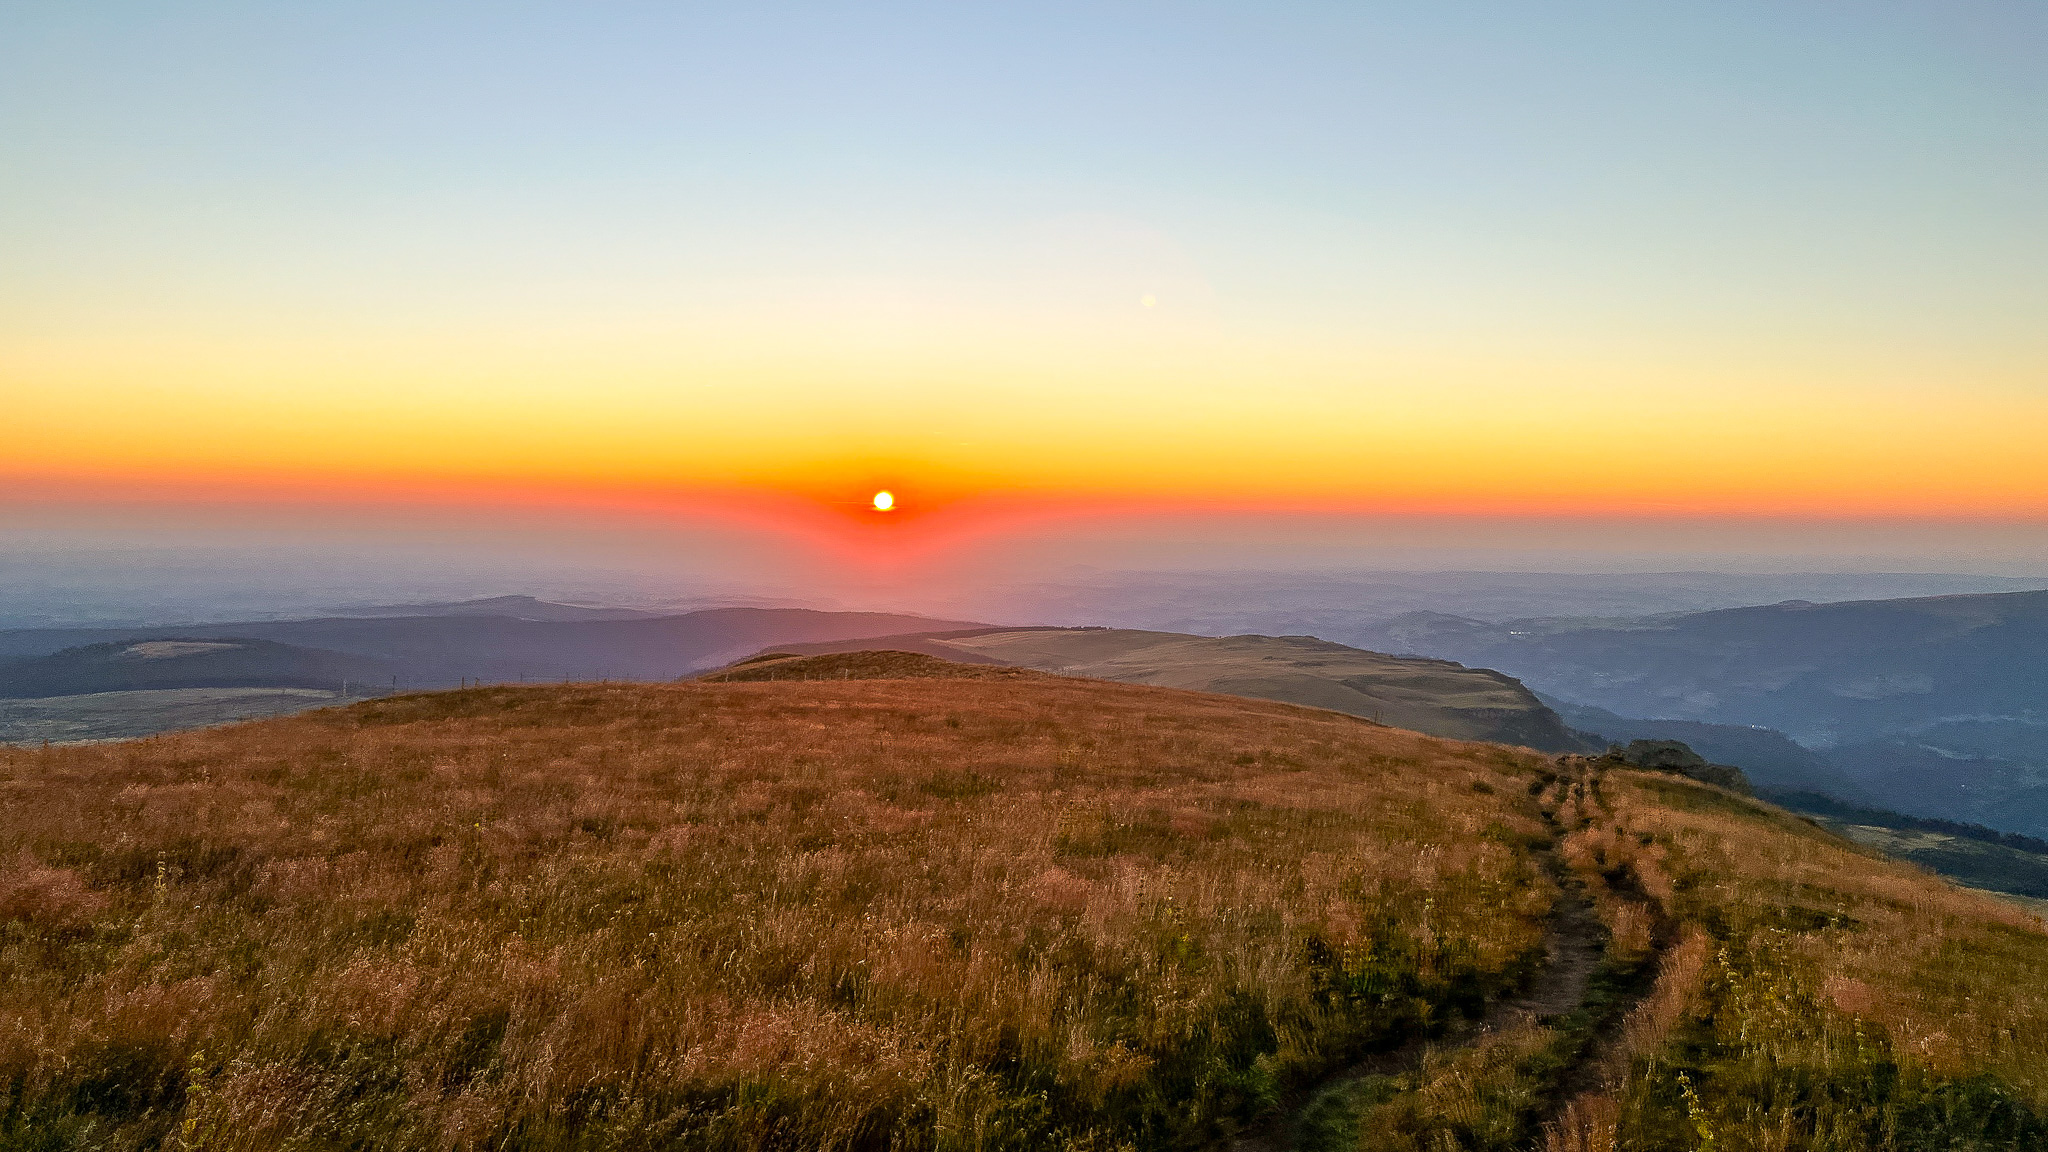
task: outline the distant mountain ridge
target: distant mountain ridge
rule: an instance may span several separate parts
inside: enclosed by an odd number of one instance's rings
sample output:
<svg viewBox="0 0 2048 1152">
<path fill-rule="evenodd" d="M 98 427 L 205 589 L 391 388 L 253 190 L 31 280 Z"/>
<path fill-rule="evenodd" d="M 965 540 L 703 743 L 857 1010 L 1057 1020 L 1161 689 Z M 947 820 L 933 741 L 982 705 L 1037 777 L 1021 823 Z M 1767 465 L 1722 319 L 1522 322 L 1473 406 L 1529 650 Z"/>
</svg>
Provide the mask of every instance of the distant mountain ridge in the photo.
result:
<svg viewBox="0 0 2048 1152">
<path fill-rule="evenodd" d="M 1896 733 L 1961 715 L 2048 715 L 2048 591 L 1817 604 L 1799 602 L 1639 619 L 1540 619 L 1494 624 L 1435 614 L 1405 616 L 1386 623 L 1375 638 L 1399 650 L 1482 659 L 1533 681 L 1549 694 L 1631 715 L 1769 726 L 1813 747 Z"/>
<path fill-rule="evenodd" d="M 1410 614 L 1345 637 L 1354 642 L 1498 667 L 1553 697 L 1631 717 L 1773 728 L 1819 752 L 1879 803 L 1900 810 L 2041 835 L 2048 832 L 2048 592 L 2031 591 L 1817 604 L 1798 602 L 1638 619 L 1535 619 L 1497 624 L 1440 614 Z"/>
<path fill-rule="evenodd" d="M 1105 573 L 1058 583 L 1012 589 L 1003 616 L 1066 624 L 1090 623 L 1207 635 L 1258 634 L 1307 634 L 1368 648 L 1382 647 L 1368 633 L 1391 619 L 1412 614 L 1436 614 L 1491 623 L 1514 620 L 1573 618 L 1631 619 L 1768 604 L 1797 599 L 1823 603 L 2048 589 L 2048 575 L 2029 578 L 1933 573 L 1739 573 L 1715 572 L 1580 573 L 1434 570 L 1430 571 L 1278 572 L 1241 571 Z"/>
<path fill-rule="evenodd" d="M 1712 761 L 1739 766 L 1758 787 L 1781 790 L 1820 792 L 1846 801 L 1868 803 L 1873 799 L 1866 790 L 1823 755 L 1802 746 L 1784 734 L 1768 728 L 1707 723 L 1702 721 L 1629 718 L 1595 706 L 1574 704 L 1539 692 L 1538 697 L 1573 728 L 1618 744 L 1636 740 L 1679 740 Z"/>
<path fill-rule="evenodd" d="M 597 620 L 652 619 L 677 613 L 627 608 L 562 604 L 524 595 L 506 595 L 461 601 L 336 607 L 330 614 L 338 617 L 379 618 L 418 616 L 500 616 L 517 620 L 562 622 Z"/>
</svg>

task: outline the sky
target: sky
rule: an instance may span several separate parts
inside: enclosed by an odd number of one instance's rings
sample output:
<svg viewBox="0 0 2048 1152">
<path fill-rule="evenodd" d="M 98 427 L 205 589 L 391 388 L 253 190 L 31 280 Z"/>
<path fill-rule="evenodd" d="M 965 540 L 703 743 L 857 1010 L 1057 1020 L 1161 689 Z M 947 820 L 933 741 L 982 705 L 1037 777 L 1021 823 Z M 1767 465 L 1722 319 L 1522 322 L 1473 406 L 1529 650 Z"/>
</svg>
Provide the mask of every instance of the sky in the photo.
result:
<svg viewBox="0 0 2048 1152">
<path fill-rule="evenodd" d="M 799 554 L 817 567 L 915 565 L 965 549 L 1045 561 L 1241 566 L 1385 562 L 1388 541 L 1426 538 L 1462 555 L 1585 540 L 1634 566 L 1681 554 L 2048 573 L 2048 10 L 2036 4 L 733 4 L 163 3 L 23 0 L 0 8 L 0 547 L 293 539 L 358 549 L 484 526 L 546 553 L 600 522 L 622 540 L 670 540 L 677 568 L 761 571 Z"/>
</svg>

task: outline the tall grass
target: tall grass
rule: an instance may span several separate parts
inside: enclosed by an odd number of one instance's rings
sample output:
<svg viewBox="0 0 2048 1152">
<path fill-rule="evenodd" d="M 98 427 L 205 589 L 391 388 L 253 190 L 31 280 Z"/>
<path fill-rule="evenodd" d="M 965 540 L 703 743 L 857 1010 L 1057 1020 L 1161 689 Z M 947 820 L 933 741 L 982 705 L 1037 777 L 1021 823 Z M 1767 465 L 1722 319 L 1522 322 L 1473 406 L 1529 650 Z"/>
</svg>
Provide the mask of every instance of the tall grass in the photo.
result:
<svg viewBox="0 0 2048 1152">
<path fill-rule="evenodd" d="M 1554 889 L 1530 854 L 1546 833 L 1530 791 L 1549 769 L 1535 754 L 1430 739 L 1316 711 L 1169 690 L 1038 678 L 496 688 L 389 699 L 323 713 L 114 745 L 0 751 L 0 1148 L 1081 1149 L 1192 1147 L 1221 1140 L 1331 1068 L 1469 1015 L 1531 972 Z"/>
<path fill-rule="evenodd" d="M 1624 1149 L 2032 1149 L 2048 1147 L 2048 941 L 2034 915 L 1980 893 L 1959 889 L 1906 865 L 1883 861 L 1796 818 L 1717 790 L 1666 777 L 1614 772 L 1601 783 L 1608 842 L 1639 874 L 1669 877 L 1657 898 L 1686 934 L 1666 958 L 1656 990 L 1634 1013 L 1616 1053 L 1631 1065 L 1626 1077 L 1610 1066 L 1605 1101 L 1588 1102 L 1590 1124 L 1557 1126 L 1552 1149 L 1595 1148 L 1601 1124 Z"/>
<path fill-rule="evenodd" d="M 1598 947 L 1598 961 L 1576 981 L 1575 1002 L 1550 1006 L 1544 1016 L 1528 1005 L 1503 1005 L 1477 1034 L 1423 1051 L 1419 1067 L 1337 1086 L 1321 1095 L 1308 1112 L 1299 1143 L 1305 1152 L 1516 1152 L 1542 1140 L 1555 1152 L 1611 1141 L 1613 1103 L 1598 1090 L 1580 1091 L 1588 1075 L 1613 1077 L 1628 1064 L 1602 1035 L 1637 1027 L 1647 1005 L 1635 1003 L 1669 924 L 1650 891 L 1669 889 L 1651 858 L 1633 849 L 1620 850 L 1594 774 L 1570 761 L 1539 795 L 1557 842 L 1551 864 L 1567 871 L 1575 902 L 1591 905 L 1597 924 L 1580 916 L 1562 915 L 1551 927 L 1560 952 L 1589 943 Z"/>
<path fill-rule="evenodd" d="M 389 699 L 300 717 L 112 745 L 0 750 L 0 1149 L 1132 1149 L 1213 1147 L 1363 1056 L 1438 1036 L 1418 1068 L 1361 1084 L 1338 1131 L 1359 1149 L 2027 1149 L 2048 1147 L 2048 941 L 2034 915 L 1874 856 L 1770 807 L 1673 776 L 1578 769 L 1509 748 L 1445 742 L 1288 705 L 1026 675 L 486 689 Z M 1599 912 L 1607 959 L 1577 1011 L 1478 1030 L 1469 1022 L 1529 980 L 1557 892 L 1543 861 L 1559 860 Z"/>
<path fill-rule="evenodd" d="M 1345 1126 L 1345 1146 L 1365 1152 L 1504 1152 L 1537 1144 L 1550 1152 L 2002 1149 L 2025 1152 L 2048 1147 L 2048 939 L 2033 914 L 1871 855 L 1797 818 L 1712 787 L 1666 776 L 1614 771 L 1581 760 L 1542 797 L 1562 835 L 1557 852 L 1588 894 L 1606 931 L 1603 963 L 1579 1009 L 1559 1019 L 1515 1022 L 1458 1047 L 1430 1051 L 1415 1071 L 1376 1078 L 1349 1089 L 1361 1106 Z M 1338 1146 L 1319 1130 L 1317 1148 Z"/>
</svg>

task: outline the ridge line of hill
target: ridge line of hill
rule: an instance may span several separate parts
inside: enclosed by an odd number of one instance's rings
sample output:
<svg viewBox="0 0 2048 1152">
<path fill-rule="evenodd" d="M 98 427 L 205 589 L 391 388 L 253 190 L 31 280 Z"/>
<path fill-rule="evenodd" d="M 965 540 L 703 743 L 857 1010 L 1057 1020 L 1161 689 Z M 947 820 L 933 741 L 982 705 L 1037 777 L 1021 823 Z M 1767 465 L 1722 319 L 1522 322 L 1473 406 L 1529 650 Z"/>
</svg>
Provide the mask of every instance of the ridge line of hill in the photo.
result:
<svg viewBox="0 0 2048 1152">
<path fill-rule="evenodd" d="M 1494 669 L 1469 667 L 1440 658 L 1392 656 L 1309 637 L 1244 635 L 1214 637 L 1136 629 L 1033 627 L 920 632 L 866 639 L 777 645 L 773 649 L 795 659 L 884 647 L 963 663 L 1000 663 L 1060 674 L 1191 689 L 1326 708 L 1425 733 L 1457 739 L 1494 740 L 1553 752 L 1594 750 L 1518 680 Z"/>
</svg>

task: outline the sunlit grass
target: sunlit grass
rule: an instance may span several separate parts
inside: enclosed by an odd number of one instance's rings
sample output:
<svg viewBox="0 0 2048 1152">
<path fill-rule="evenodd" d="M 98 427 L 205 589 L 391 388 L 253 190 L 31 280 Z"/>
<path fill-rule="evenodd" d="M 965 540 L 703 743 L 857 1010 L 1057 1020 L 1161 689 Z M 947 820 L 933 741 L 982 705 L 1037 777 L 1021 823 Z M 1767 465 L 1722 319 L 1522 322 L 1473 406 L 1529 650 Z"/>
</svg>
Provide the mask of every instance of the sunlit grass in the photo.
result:
<svg viewBox="0 0 2048 1152">
<path fill-rule="evenodd" d="M 1793 817 L 1686 781 L 1616 772 L 1601 782 L 1613 852 L 1668 875 L 1672 889 L 1659 900 L 1685 928 L 1654 993 L 1637 1010 L 1619 1054 L 1633 1063 L 1625 1084 L 1614 1078 L 1607 1107 L 1618 1147 L 1628 1149 L 2028 1149 L 2048 1146 L 2048 939 L 2031 913 L 1862 851 Z M 1596 1147 L 1558 1134 L 1553 1149 Z"/>
<path fill-rule="evenodd" d="M 1570 768 L 1523 750 L 1441 741 L 1290 705 L 1025 674 L 877 680 L 847 680 L 500 688 L 400 697 L 299 717 L 112 745 L 0 750 L 0 1148 L 1091 1149 L 1217 1147 L 1367 1055 L 1437 1037 L 1425 1058 L 1335 1101 L 1317 1138 L 1363 1149 L 1863 1149 L 2048 1147 L 2048 940 L 2031 914 L 1872 855 L 1769 807 L 1679 778 Z M 1582 885 L 1603 926 L 1607 958 L 1576 1012 L 1479 1031 L 1470 1022 L 1529 979 L 1555 892 L 1546 859 Z"/>
<path fill-rule="evenodd" d="M 1175 1146 L 1219 1139 L 1330 1067 L 1436 1027 L 1527 976 L 1552 891 L 1525 847 L 1542 829 L 1527 785 L 1547 769 L 1535 754 L 1433 740 L 1303 708 L 1031 675 L 1023 679 L 489 689 L 390 699 L 332 712 L 124 744 L 5 752 L 0 895 L 0 1070 L 6 1147 L 997 1148 Z"/>
<path fill-rule="evenodd" d="M 1561 832 L 1558 852 L 1592 902 L 1606 931 L 1605 958 L 1579 1009 L 1559 1019 L 1518 1023 L 1424 1055 L 1419 1067 L 1324 1094 L 1303 1120 L 1306 1146 L 1376 1152 L 1508 1152 L 1537 1144 L 1552 1152 L 1720 1150 L 2034 1149 L 2048 1147 L 2048 939 L 2032 914 L 1867 853 L 1797 818 L 1721 790 L 1667 776 L 1612 770 L 1579 761 L 1542 798 Z"/>
</svg>

